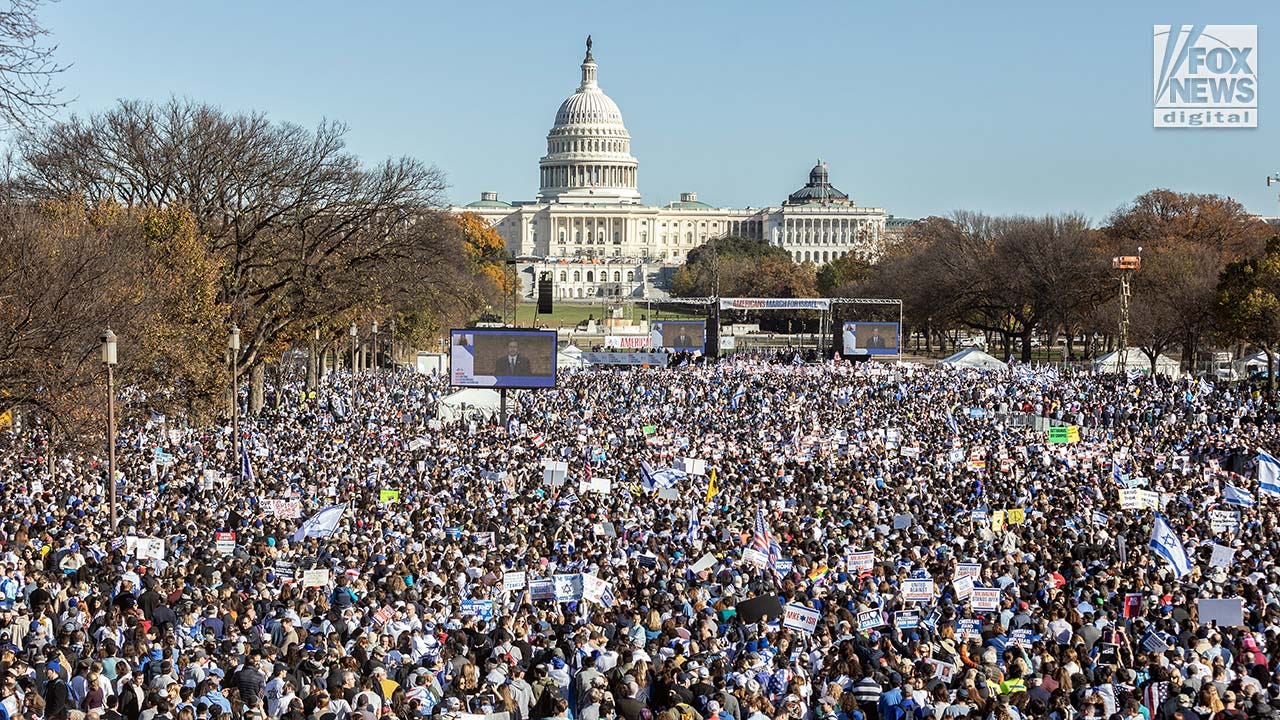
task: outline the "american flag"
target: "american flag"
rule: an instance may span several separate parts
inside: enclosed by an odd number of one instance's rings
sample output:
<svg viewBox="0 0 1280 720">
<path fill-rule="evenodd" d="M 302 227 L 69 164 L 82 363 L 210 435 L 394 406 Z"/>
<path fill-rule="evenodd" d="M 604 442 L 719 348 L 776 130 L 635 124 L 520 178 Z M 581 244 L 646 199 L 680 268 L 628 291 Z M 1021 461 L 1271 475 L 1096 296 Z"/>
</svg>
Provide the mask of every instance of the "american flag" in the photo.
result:
<svg viewBox="0 0 1280 720">
<path fill-rule="evenodd" d="M 768 555 L 771 564 L 780 558 L 780 547 L 774 538 L 765 519 L 763 506 L 757 509 L 752 544 L 752 548 Z"/>
</svg>

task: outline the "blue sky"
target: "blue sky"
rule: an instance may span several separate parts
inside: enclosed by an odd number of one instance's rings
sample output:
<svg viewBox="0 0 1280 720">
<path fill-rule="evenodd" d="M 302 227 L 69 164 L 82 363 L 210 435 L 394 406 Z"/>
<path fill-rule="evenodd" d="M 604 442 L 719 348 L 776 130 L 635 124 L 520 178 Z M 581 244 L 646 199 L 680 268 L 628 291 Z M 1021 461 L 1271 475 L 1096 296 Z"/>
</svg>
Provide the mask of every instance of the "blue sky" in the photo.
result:
<svg viewBox="0 0 1280 720">
<path fill-rule="evenodd" d="M 74 64 L 62 79 L 75 114 L 98 112 L 121 98 L 163 99 L 176 95 L 311 126 L 326 118 L 348 123 L 350 148 L 367 160 L 410 154 L 446 171 L 452 200 L 466 202 L 491 189 L 506 199 L 533 199 L 545 137 L 560 101 L 577 87 L 584 37 L 593 34 L 601 86 L 621 107 L 640 166 L 640 190 L 649 203 L 666 203 L 688 189 L 717 206 L 775 205 L 801 185 L 818 156 L 830 164 L 832 182 L 857 201 L 907 218 L 971 208 L 994 213 L 1082 212 L 1100 222 L 1116 207 L 1154 187 L 1229 195 L 1259 214 L 1280 215 L 1276 189 L 1265 187 L 1265 175 L 1280 168 L 1280 76 L 1280 46 L 1268 43 L 1280 6 L 1273 2 L 1197 3 L 1175 1 L 1048 3 L 988 2 L 686 2 L 622 3 L 246 2 L 178 3 L 66 0 L 41 10 L 64 61 Z M 1152 25 L 1158 23 L 1259 24 L 1259 128 L 1251 130 L 1157 130 L 1151 127 Z"/>
</svg>

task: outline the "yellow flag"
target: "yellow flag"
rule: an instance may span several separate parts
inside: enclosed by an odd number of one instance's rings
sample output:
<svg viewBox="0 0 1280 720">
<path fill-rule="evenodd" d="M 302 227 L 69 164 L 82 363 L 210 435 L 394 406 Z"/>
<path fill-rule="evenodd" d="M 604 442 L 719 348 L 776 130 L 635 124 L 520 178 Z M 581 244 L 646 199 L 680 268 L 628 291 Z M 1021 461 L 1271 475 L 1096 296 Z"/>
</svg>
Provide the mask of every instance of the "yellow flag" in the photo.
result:
<svg viewBox="0 0 1280 720">
<path fill-rule="evenodd" d="M 716 482 L 717 478 L 716 469 L 713 467 L 710 472 L 709 479 L 709 483 L 705 499 L 705 501 L 710 501 L 720 492 Z"/>
</svg>

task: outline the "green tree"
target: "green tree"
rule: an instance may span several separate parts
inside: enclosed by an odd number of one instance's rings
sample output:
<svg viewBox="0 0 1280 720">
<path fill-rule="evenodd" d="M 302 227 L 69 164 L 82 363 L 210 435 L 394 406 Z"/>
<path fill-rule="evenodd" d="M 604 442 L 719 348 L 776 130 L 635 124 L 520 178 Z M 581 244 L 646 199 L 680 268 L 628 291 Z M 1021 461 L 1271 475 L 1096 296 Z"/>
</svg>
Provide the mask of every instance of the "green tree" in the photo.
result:
<svg viewBox="0 0 1280 720">
<path fill-rule="evenodd" d="M 843 296 L 851 296 L 855 294 L 854 289 L 872 277 L 872 264 L 852 254 L 847 254 L 821 266 L 817 271 L 816 282 L 818 293 L 824 297 Z"/>
<path fill-rule="evenodd" d="M 1275 389 L 1275 353 L 1280 344 L 1280 236 L 1274 236 L 1268 241 L 1265 254 L 1231 263 L 1222 271 L 1217 288 L 1217 316 L 1220 322 L 1220 331 L 1225 335 L 1260 348 L 1267 358 L 1269 388 Z"/>
<path fill-rule="evenodd" d="M 1184 366 L 1191 366 L 1202 338 L 1216 330 L 1218 279 L 1228 264 L 1261 254 L 1271 232 L 1267 225 L 1246 211 L 1238 202 L 1221 196 L 1181 193 L 1160 189 L 1148 192 L 1115 212 L 1104 229 L 1105 245 L 1109 255 L 1134 255 L 1142 247 L 1142 268 L 1134 275 L 1132 299 L 1135 339 L 1145 336 L 1158 339 L 1173 336 L 1181 346 Z"/>
<path fill-rule="evenodd" d="M 816 292 L 816 269 L 810 264 L 800 265 L 795 263 L 786 251 L 760 240 L 731 236 L 713 240 L 691 251 L 685 262 L 675 273 L 672 284 L 673 294 L 680 297 L 739 296 L 780 297 L 812 297 Z"/>
</svg>

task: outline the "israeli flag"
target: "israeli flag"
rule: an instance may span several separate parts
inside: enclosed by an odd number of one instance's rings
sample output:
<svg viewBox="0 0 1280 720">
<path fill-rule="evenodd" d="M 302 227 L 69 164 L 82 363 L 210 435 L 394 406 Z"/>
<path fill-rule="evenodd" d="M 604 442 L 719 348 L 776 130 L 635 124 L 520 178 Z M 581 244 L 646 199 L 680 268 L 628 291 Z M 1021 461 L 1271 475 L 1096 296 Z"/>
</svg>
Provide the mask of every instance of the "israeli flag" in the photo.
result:
<svg viewBox="0 0 1280 720">
<path fill-rule="evenodd" d="M 656 471 L 646 462 L 642 462 L 641 470 L 642 474 L 642 482 L 646 490 L 651 491 L 657 488 L 671 488 L 675 486 L 677 481 L 687 476 L 684 472 L 670 468 Z"/>
<path fill-rule="evenodd" d="M 742 400 L 746 395 L 746 388 L 740 383 L 732 398 L 730 405 L 731 409 L 736 410 L 739 408 Z"/>
<path fill-rule="evenodd" d="M 960 435 L 960 429 L 957 421 L 954 415 L 953 408 L 948 408 L 945 417 L 948 427 L 954 435 Z"/>
<path fill-rule="evenodd" d="M 1182 542 L 1174 532 L 1162 515 L 1156 513 L 1149 547 L 1169 562 L 1177 578 L 1183 577 L 1191 572 L 1191 562 Z"/>
<path fill-rule="evenodd" d="M 578 502 L 579 499 L 576 493 L 569 493 L 558 500 L 555 507 L 562 508 L 567 508 L 571 507 Z"/>
<path fill-rule="evenodd" d="M 1259 485 L 1260 492 L 1276 495 L 1280 495 L 1280 461 L 1265 451 L 1260 449 L 1255 460 L 1257 464 Z"/>
<path fill-rule="evenodd" d="M 1122 487 L 1127 487 L 1128 476 L 1122 472 L 1119 463 L 1113 461 L 1112 468 L 1112 480 L 1118 485 Z"/>
<path fill-rule="evenodd" d="M 245 443 L 241 443 L 240 447 L 241 451 L 241 460 L 240 477 L 244 480 L 250 483 L 254 482 L 255 478 L 247 447 Z"/>
<path fill-rule="evenodd" d="M 1226 504 L 1244 507 L 1253 507 L 1255 504 L 1255 499 L 1251 493 L 1228 483 L 1225 483 L 1223 493 L 1223 500 Z"/>
<path fill-rule="evenodd" d="M 301 542 L 304 538 L 319 537 L 329 537 L 335 533 L 345 510 L 345 505 L 332 505 L 323 509 L 307 519 L 291 538 L 292 542 Z"/>
<path fill-rule="evenodd" d="M 687 542 L 692 545 L 700 529 L 700 525 L 699 512 L 696 504 L 691 507 L 689 515 L 687 538 Z"/>
<path fill-rule="evenodd" d="M 1211 394 L 1214 390 L 1213 385 L 1208 382 L 1202 377 L 1198 382 L 1199 395 L 1206 395 Z"/>
</svg>

